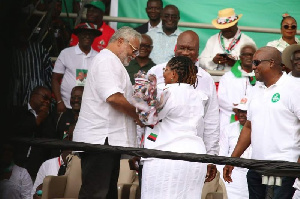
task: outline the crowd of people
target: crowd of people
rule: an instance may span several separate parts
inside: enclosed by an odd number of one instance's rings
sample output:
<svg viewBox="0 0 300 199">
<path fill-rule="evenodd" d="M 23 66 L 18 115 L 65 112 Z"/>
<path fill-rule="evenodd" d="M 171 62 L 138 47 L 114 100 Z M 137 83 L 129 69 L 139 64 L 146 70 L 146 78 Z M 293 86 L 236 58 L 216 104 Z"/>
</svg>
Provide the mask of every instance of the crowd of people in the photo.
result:
<svg viewBox="0 0 300 199">
<path fill-rule="evenodd" d="M 203 51 L 199 52 L 199 36 L 192 30 L 183 31 L 177 26 L 180 19 L 180 9 L 175 5 L 164 5 L 162 0 L 147 0 L 145 8 L 149 21 L 135 28 L 124 26 L 116 30 L 112 29 L 103 19 L 107 9 L 106 1 L 92 0 L 83 5 L 77 0 L 68 5 L 58 1 L 44 1 L 36 8 L 42 10 L 55 10 L 45 27 L 34 31 L 28 21 L 28 12 L 23 15 L 24 20 L 16 23 L 16 30 L 23 34 L 12 35 L 14 39 L 9 77 L 9 92 L 7 96 L 8 118 L 10 132 L 4 135 L 1 150 L 0 198 L 24 199 L 41 198 L 43 187 L 43 179 L 48 175 L 63 175 L 73 155 L 81 159 L 82 183 L 78 198 L 103 198 L 118 199 L 117 184 L 119 175 L 121 155 L 116 153 L 62 150 L 31 145 L 27 143 L 16 144 L 9 139 L 14 137 L 39 138 L 47 138 L 113 146 L 136 147 L 181 153 L 193 153 L 262 160 L 277 160 L 300 163 L 300 107 L 298 103 L 300 99 L 299 85 L 300 77 L 300 41 L 296 36 L 297 22 L 294 17 L 284 13 L 280 24 L 281 36 L 278 40 L 266 41 L 266 46 L 258 48 L 254 40 L 239 29 L 238 21 L 242 19 L 243 14 L 237 14 L 234 8 L 224 8 L 218 12 L 211 24 L 220 31 L 208 39 Z M 130 157 L 129 166 L 138 172 L 142 199 L 205 198 L 202 193 L 205 186 L 214 180 L 223 181 L 226 188 L 224 192 L 227 199 L 254 198 L 264 199 L 271 189 L 273 199 L 300 199 L 300 180 L 296 177 L 281 177 L 282 186 L 271 186 L 262 184 L 262 175 L 253 169 L 179 160 L 137 157 Z M 82 7 L 86 9 L 86 19 L 68 30 L 75 22 L 58 17 L 63 8 L 78 13 Z M 208 73 L 212 70 L 225 72 L 223 76 L 213 76 Z M 43 42 L 39 39 L 45 28 L 47 33 Z M 58 57 L 54 63 L 49 57 L 56 53 Z"/>
</svg>

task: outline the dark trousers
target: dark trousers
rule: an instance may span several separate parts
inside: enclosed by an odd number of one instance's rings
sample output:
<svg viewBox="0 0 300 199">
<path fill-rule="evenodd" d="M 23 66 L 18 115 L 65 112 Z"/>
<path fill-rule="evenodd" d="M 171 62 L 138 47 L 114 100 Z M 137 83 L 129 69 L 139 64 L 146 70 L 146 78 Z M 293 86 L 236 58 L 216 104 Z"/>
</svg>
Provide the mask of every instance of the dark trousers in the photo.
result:
<svg viewBox="0 0 300 199">
<path fill-rule="evenodd" d="M 247 178 L 249 194 L 249 198 L 252 199 L 265 199 L 266 195 L 267 187 L 267 185 L 262 184 L 262 175 L 258 173 L 253 170 L 249 169 L 247 174 Z M 273 186 L 274 188 L 273 195 L 273 199 L 291 199 L 295 191 L 293 187 L 294 181 L 295 183 L 295 178 L 287 177 L 283 177 L 282 180 L 282 185 L 280 186 Z"/>
<path fill-rule="evenodd" d="M 81 188 L 79 194 L 79 199 L 118 199 L 117 184 L 119 175 L 120 165 L 120 160 L 121 154 L 106 153 L 108 152 L 98 153 L 92 153 L 84 152 L 79 154 L 81 158 L 82 176 L 82 183 Z"/>
<path fill-rule="evenodd" d="M 138 173 L 139 183 L 139 188 L 141 192 L 142 180 L 142 173 L 143 165 L 139 165 Z"/>
</svg>

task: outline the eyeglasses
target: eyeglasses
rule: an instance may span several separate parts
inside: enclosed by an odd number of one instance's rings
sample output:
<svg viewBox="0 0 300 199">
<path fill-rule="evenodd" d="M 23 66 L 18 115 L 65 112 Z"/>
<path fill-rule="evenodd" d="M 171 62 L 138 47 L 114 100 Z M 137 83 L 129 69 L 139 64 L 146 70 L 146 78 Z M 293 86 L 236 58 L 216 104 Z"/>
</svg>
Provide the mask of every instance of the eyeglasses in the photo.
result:
<svg viewBox="0 0 300 199">
<path fill-rule="evenodd" d="M 139 50 L 132 45 L 128 40 L 124 40 L 127 41 L 129 45 L 130 45 L 133 50 L 134 51 L 132 51 L 135 56 L 138 56 L 139 54 Z"/>
<path fill-rule="evenodd" d="M 270 60 L 253 60 L 252 63 L 254 66 L 257 66 L 261 64 L 261 62 L 266 61 L 272 61 L 272 59 L 268 59 Z"/>
<path fill-rule="evenodd" d="M 142 44 L 140 44 L 140 49 L 143 48 L 147 48 L 148 49 L 152 47 L 152 45 Z"/>
<path fill-rule="evenodd" d="M 285 29 L 287 29 L 291 28 L 293 30 L 297 28 L 297 25 L 290 25 L 292 26 L 288 25 L 285 25 L 281 26 Z"/>
</svg>

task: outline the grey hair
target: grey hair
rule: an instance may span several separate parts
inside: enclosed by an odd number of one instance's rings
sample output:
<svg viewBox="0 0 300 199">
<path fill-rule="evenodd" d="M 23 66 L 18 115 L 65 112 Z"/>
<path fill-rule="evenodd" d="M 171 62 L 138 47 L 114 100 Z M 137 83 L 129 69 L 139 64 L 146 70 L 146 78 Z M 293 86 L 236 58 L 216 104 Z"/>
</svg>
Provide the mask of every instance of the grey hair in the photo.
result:
<svg viewBox="0 0 300 199">
<path fill-rule="evenodd" d="M 110 43 L 114 42 L 120 38 L 123 38 L 129 41 L 130 40 L 135 39 L 133 38 L 137 38 L 141 44 L 142 37 L 141 34 L 137 32 L 137 31 L 132 28 L 127 26 L 124 26 L 122 27 L 115 32 L 110 39 L 109 43 Z"/>
<path fill-rule="evenodd" d="M 244 48 L 251 48 L 255 51 L 257 51 L 257 48 L 255 44 L 249 43 L 245 43 L 247 44 L 243 44 L 240 48 L 240 55 L 242 51 Z"/>
</svg>

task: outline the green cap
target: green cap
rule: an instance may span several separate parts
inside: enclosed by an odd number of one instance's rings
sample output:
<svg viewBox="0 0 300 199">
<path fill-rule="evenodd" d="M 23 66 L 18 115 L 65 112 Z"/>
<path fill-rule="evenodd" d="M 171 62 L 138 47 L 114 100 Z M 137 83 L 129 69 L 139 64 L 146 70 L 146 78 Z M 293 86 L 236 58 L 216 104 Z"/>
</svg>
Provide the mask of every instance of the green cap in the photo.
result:
<svg viewBox="0 0 300 199">
<path fill-rule="evenodd" d="M 105 11 L 105 5 L 102 1 L 96 0 L 94 0 L 86 4 L 85 5 L 84 7 L 88 8 L 92 6 L 93 6 L 103 11 L 104 13 Z"/>
</svg>

